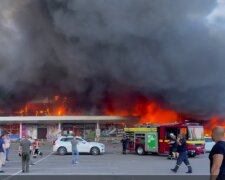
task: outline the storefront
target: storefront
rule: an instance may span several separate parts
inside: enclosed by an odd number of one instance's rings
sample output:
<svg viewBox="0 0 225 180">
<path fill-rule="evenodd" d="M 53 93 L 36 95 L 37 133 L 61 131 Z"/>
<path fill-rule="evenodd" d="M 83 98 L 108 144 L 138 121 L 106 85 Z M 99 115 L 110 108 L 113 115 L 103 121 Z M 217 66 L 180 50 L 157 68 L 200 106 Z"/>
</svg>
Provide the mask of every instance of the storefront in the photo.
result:
<svg viewBox="0 0 225 180">
<path fill-rule="evenodd" d="M 8 133 L 6 134 L 10 134 L 10 138 L 12 139 L 16 139 L 15 140 L 20 138 L 20 125 L 18 124 L 10 123 L 6 123 L 8 124 L 3 124 L 0 126 L 1 132 L 1 134 Z"/>
<path fill-rule="evenodd" d="M 107 136 L 105 137 L 114 136 L 121 129 L 123 129 L 126 124 L 126 122 L 132 119 L 131 121 L 138 120 L 138 117 L 108 116 L 21 116 L 17 117 L 0 117 L 0 124 L 1 134 L 5 133 L 9 133 L 11 138 L 16 140 L 24 136 L 30 136 L 35 139 L 46 139 L 50 141 L 61 135 L 74 135 L 84 137 L 82 138 L 93 140 L 97 136 Z"/>
</svg>

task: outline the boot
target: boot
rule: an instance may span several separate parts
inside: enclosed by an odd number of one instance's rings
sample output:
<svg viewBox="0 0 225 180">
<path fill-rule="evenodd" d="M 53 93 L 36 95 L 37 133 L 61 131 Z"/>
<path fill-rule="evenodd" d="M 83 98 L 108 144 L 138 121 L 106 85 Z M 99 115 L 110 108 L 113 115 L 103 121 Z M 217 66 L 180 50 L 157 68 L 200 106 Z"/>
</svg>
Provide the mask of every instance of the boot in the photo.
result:
<svg viewBox="0 0 225 180">
<path fill-rule="evenodd" d="M 170 170 L 176 173 L 179 168 L 179 166 L 177 164 L 174 169 L 172 169 Z"/>
<path fill-rule="evenodd" d="M 189 164 L 188 166 L 188 171 L 185 173 L 192 173 L 192 168 Z"/>
</svg>

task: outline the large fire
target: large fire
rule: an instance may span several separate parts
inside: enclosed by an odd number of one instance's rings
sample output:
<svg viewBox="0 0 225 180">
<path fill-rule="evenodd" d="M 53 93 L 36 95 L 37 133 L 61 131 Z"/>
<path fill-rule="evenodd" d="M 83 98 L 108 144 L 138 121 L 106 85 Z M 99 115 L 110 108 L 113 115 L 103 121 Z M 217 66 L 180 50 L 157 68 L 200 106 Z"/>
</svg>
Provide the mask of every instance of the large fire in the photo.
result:
<svg viewBox="0 0 225 180">
<path fill-rule="evenodd" d="M 160 106 L 153 102 L 149 102 L 145 108 L 143 113 L 140 114 L 141 118 L 140 123 L 177 123 L 182 121 L 181 117 L 180 117 L 179 113 L 176 112 L 171 110 L 168 110 L 160 108 Z"/>
<path fill-rule="evenodd" d="M 159 103 L 155 101 L 151 101 L 144 98 L 137 98 L 133 104 L 127 103 L 129 101 L 127 97 L 120 99 L 107 99 L 103 104 L 99 115 L 116 116 L 139 116 L 140 118 L 139 123 L 142 124 L 150 123 L 155 124 L 178 123 L 186 122 L 185 121 L 184 117 L 179 113 L 173 110 L 163 108 Z M 32 102 L 28 102 L 25 107 L 20 111 L 21 115 L 51 116 L 74 115 L 87 115 L 88 111 L 83 111 L 80 109 L 72 109 L 72 112 L 67 102 L 69 100 L 65 97 L 56 96 L 51 100 L 45 100 L 41 102 L 37 101 Z M 212 128 L 219 125 L 225 127 L 225 121 L 219 118 L 215 117 L 208 121 L 204 121 L 205 135 L 210 137 Z M 79 103 L 77 106 L 79 107 Z"/>
<path fill-rule="evenodd" d="M 205 135 L 207 136 L 211 136 L 212 129 L 217 126 L 222 126 L 225 130 L 225 120 L 217 117 L 212 117 L 214 118 L 210 119 L 210 121 L 206 124 L 204 126 Z"/>
<path fill-rule="evenodd" d="M 138 100 L 135 104 L 128 109 L 124 107 L 123 108 L 113 109 L 113 110 L 109 108 L 103 113 L 106 115 L 111 115 L 130 116 L 140 116 L 140 120 L 139 123 L 142 124 L 151 123 L 156 124 L 175 123 L 182 122 L 182 118 L 181 118 L 180 114 L 175 111 L 172 110 L 164 109 L 157 103 L 153 101 L 145 100 Z"/>
<path fill-rule="evenodd" d="M 110 99 L 103 103 L 101 113 L 97 115 L 120 116 L 139 116 L 140 118 L 139 123 L 143 124 L 146 123 L 154 123 L 158 124 L 182 122 L 182 118 L 181 118 L 180 114 L 175 111 L 162 108 L 157 102 L 141 98 L 135 100 L 133 104 L 127 104 L 128 100 L 126 97 L 123 99 Z M 87 115 L 85 111 L 81 112 L 79 108 L 79 110 L 73 109 L 71 113 L 68 109 L 71 109 L 67 103 L 67 98 L 63 97 L 55 96 L 53 100 L 47 100 L 28 102 L 25 107 L 20 111 L 21 115 L 50 116 L 55 115 L 53 116 L 72 115 Z"/>
</svg>

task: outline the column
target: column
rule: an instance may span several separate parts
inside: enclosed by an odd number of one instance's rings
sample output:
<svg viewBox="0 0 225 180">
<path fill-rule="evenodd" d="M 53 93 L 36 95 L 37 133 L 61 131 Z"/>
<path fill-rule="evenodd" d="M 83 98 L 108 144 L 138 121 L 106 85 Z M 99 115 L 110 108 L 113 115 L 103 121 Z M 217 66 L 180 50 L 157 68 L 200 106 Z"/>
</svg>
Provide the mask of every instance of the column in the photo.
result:
<svg viewBox="0 0 225 180">
<path fill-rule="evenodd" d="M 83 125 L 83 138 L 86 139 L 86 133 L 85 126 L 85 122 Z"/>
<path fill-rule="evenodd" d="M 94 139 L 98 142 L 100 138 L 100 127 L 99 122 L 96 122 L 96 139 Z"/>
<path fill-rule="evenodd" d="M 61 132 L 61 122 L 58 122 L 58 135 L 57 133 L 58 136 L 62 135 Z"/>
<path fill-rule="evenodd" d="M 20 140 L 22 137 L 22 122 L 20 122 L 19 133 L 20 133 L 19 136 Z"/>
</svg>

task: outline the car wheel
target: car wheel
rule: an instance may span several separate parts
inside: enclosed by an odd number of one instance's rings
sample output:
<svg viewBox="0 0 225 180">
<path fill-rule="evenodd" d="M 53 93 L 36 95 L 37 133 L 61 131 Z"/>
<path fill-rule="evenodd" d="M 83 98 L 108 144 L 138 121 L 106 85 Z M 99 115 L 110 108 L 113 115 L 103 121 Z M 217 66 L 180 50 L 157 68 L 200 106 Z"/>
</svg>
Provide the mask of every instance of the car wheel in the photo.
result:
<svg viewBox="0 0 225 180">
<path fill-rule="evenodd" d="M 144 155 L 145 154 L 145 150 L 144 150 L 143 146 L 138 146 L 136 150 L 136 153 L 139 155 Z"/>
<path fill-rule="evenodd" d="M 92 148 L 91 149 L 91 153 L 90 151 L 91 155 L 99 155 L 100 153 L 100 152 L 99 148 L 95 147 L 94 147 Z"/>
<path fill-rule="evenodd" d="M 66 155 L 67 153 L 67 151 L 65 147 L 60 147 L 58 150 L 58 154 L 61 155 Z"/>
</svg>

